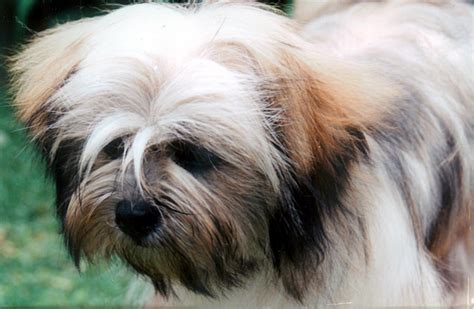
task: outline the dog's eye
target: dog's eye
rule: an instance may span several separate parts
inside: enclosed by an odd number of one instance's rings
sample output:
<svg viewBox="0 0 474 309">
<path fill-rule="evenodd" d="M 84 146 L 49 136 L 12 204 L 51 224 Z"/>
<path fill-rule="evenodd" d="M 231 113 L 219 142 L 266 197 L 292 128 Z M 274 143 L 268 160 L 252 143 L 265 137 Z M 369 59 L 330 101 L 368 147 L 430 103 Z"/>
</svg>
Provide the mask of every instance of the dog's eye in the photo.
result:
<svg viewBox="0 0 474 309">
<path fill-rule="evenodd" d="M 171 158 L 175 163 L 188 171 L 193 174 L 198 174 L 214 168 L 222 161 L 217 155 L 212 152 L 201 146 L 190 143 L 190 142 L 179 141 L 171 144 L 171 155 L 170 153 Z"/>
<path fill-rule="evenodd" d="M 104 151 L 107 156 L 111 159 L 114 160 L 121 158 L 123 155 L 125 147 L 124 142 L 122 138 L 116 138 L 106 146 L 104 147 Z"/>
</svg>

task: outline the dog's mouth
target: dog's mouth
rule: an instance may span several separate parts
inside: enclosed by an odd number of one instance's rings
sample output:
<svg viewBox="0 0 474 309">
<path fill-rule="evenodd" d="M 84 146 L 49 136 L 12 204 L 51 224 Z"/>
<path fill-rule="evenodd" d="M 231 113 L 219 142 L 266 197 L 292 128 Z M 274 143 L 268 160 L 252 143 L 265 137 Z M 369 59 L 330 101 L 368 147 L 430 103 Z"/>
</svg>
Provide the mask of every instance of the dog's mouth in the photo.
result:
<svg viewBox="0 0 474 309">
<path fill-rule="evenodd" d="M 153 285 L 156 292 L 167 298 L 171 295 L 174 295 L 173 285 L 176 283 L 197 294 L 210 298 L 214 298 L 220 295 L 224 295 L 232 288 L 244 286 L 247 279 L 252 277 L 260 268 L 260 263 L 255 259 L 248 257 L 244 258 L 236 253 L 229 255 L 229 252 L 220 251 L 214 252 L 211 259 L 205 259 L 196 251 L 191 248 L 184 250 L 169 243 L 163 243 L 164 248 L 143 248 L 143 246 L 122 251 L 119 255 L 122 259 L 139 274 L 145 276 Z"/>
<path fill-rule="evenodd" d="M 157 242 L 155 237 L 151 234 L 141 238 L 134 237 L 130 237 L 132 242 L 137 246 L 145 249 L 150 248 L 155 248 L 159 246 L 159 242 Z"/>
</svg>

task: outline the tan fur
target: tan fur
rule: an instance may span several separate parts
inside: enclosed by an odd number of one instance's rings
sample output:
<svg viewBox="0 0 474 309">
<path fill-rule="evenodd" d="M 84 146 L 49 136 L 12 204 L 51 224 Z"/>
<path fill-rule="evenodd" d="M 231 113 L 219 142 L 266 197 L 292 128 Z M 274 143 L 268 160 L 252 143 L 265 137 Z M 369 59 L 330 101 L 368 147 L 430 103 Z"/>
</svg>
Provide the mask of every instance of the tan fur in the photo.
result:
<svg viewBox="0 0 474 309">
<path fill-rule="evenodd" d="M 36 113 L 43 108 L 45 104 L 61 86 L 72 72 L 83 57 L 84 47 L 84 41 L 87 35 L 87 22 L 80 21 L 69 25 L 65 27 L 57 28 L 47 31 L 38 36 L 29 44 L 35 48 L 29 48 L 11 59 L 11 72 L 15 78 L 14 91 L 16 93 L 15 102 L 19 112 L 19 119 L 26 123 Z M 32 124 L 33 130 L 40 130 L 47 124 L 43 123 Z M 37 82 L 31 83 L 32 79 Z M 84 27 L 78 27 L 79 24 Z"/>
</svg>

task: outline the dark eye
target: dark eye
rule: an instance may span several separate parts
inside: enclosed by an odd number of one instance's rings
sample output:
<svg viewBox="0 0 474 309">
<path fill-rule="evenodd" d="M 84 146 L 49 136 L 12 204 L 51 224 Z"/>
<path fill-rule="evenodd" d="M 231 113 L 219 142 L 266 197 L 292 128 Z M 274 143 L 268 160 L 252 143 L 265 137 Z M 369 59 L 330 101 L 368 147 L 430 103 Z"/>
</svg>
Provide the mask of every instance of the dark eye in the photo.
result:
<svg viewBox="0 0 474 309">
<path fill-rule="evenodd" d="M 189 142 L 181 141 L 176 142 L 172 143 L 170 148 L 171 152 L 170 156 L 175 163 L 188 171 L 193 174 L 198 174 L 209 170 L 217 167 L 221 163 L 221 159 L 217 155 L 203 147 Z"/>
<path fill-rule="evenodd" d="M 120 159 L 123 155 L 125 147 L 124 143 L 123 138 L 116 138 L 106 146 L 104 147 L 104 151 L 107 156 L 112 160 Z"/>
</svg>

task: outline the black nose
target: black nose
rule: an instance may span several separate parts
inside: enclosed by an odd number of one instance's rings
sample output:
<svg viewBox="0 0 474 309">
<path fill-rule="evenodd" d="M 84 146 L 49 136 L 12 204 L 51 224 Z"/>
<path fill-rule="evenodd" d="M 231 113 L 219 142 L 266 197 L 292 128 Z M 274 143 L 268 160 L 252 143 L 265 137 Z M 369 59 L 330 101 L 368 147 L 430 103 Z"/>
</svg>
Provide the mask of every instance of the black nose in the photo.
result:
<svg viewBox="0 0 474 309">
<path fill-rule="evenodd" d="M 116 213 L 115 221 L 117 225 L 123 232 L 131 237 L 139 243 L 147 236 L 158 228 L 161 222 L 161 216 L 157 207 L 153 205 L 143 201 L 138 202 L 133 204 L 131 201 L 125 200 L 121 200 L 117 205 L 115 213 Z"/>
</svg>

